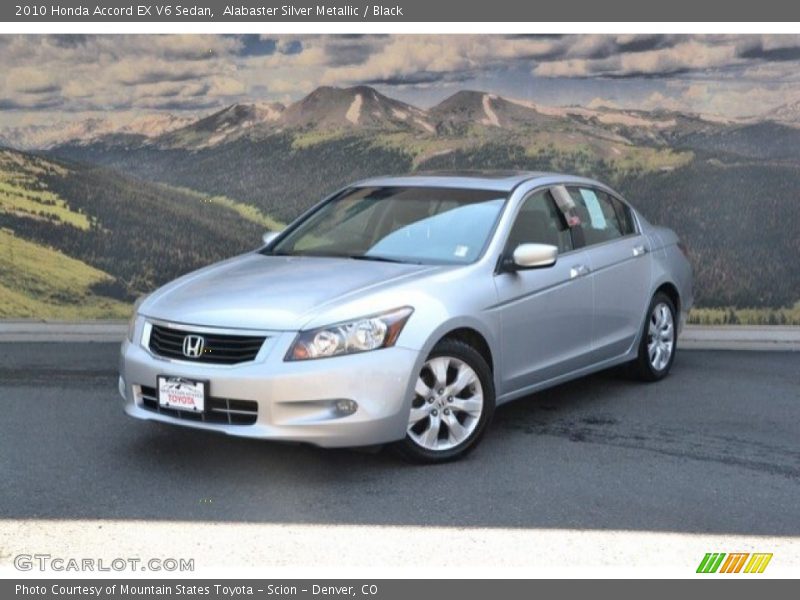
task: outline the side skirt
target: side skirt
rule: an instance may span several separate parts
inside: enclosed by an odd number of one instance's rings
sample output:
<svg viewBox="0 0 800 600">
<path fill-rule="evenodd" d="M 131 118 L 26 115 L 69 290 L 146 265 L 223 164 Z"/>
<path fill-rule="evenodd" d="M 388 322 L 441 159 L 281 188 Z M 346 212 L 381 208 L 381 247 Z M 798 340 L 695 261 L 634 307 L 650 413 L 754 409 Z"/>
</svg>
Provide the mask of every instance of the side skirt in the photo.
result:
<svg viewBox="0 0 800 600">
<path fill-rule="evenodd" d="M 621 355 L 571 372 L 557 377 L 553 378 L 504 394 L 496 399 L 496 403 L 498 406 L 505 403 L 531 394 L 572 380 L 628 362 L 636 358 L 637 343 L 633 351 L 629 351 Z"/>
</svg>

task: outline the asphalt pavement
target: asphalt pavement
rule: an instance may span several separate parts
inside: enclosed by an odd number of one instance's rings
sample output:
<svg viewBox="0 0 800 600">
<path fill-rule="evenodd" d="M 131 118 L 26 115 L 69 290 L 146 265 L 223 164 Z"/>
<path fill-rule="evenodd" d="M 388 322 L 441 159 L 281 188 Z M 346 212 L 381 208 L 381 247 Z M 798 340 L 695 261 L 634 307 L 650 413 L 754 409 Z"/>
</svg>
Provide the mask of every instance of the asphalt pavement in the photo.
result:
<svg viewBox="0 0 800 600">
<path fill-rule="evenodd" d="M 439 466 L 409 466 L 389 453 L 323 449 L 242 439 L 130 419 L 123 413 L 116 389 L 117 344 L 102 343 L 0 343 L 0 562 L 25 544 L 16 537 L 37 531 L 40 539 L 48 539 L 48 524 L 80 523 L 223 524 L 237 525 L 304 526 L 374 526 L 434 531 L 439 528 L 463 531 L 568 531 L 770 536 L 799 536 L 800 525 L 800 353 L 785 352 L 680 351 L 670 377 L 656 384 L 640 384 L 610 371 L 554 388 L 501 407 L 480 447 L 463 461 Z M 36 523 L 35 528 L 18 529 L 19 523 Z"/>
</svg>

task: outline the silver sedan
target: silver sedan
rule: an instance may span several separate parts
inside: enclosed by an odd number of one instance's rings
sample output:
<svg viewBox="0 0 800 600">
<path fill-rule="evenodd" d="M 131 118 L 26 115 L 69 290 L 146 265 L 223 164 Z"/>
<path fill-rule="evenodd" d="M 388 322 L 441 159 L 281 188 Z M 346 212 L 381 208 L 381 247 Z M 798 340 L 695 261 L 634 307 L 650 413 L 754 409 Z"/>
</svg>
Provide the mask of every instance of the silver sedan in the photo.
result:
<svg viewBox="0 0 800 600">
<path fill-rule="evenodd" d="M 657 381 L 667 375 L 674 361 L 678 332 L 692 303 L 691 270 L 682 247 L 673 231 L 650 224 L 617 193 L 598 181 L 560 174 L 524 172 L 461 172 L 369 179 L 340 190 L 305 213 L 281 233 L 266 235 L 264 247 L 186 275 L 155 291 L 138 304 L 121 351 L 119 389 L 129 416 L 252 438 L 304 442 L 328 447 L 391 444 L 407 459 L 436 463 L 461 456 L 475 446 L 489 425 L 496 406 L 577 377 L 624 363 L 640 380 Z"/>
</svg>

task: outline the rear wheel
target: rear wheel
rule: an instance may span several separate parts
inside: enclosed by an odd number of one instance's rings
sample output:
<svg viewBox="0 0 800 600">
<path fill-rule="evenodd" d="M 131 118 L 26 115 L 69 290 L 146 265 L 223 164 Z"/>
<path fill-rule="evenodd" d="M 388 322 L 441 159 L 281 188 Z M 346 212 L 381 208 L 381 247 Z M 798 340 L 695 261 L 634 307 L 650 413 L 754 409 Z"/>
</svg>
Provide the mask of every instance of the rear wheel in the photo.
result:
<svg viewBox="0 0 800 600">
<path fill-rule="evenodd" d="M 439 343 L 431 353 L 417 376 L 405 439 L 395 444 L 395 448 L 404 458 L 417 462 L 434 463 L 452 460 L 464 455 L 476 445 L 492 418 L 495 406 L 494 391 L 490 369 L 481 355 L 472 347 L 460 341 L 446 339 Z"/>
<path fill-rule="evenodd" d="M 647 317 L 643 326 L 637 359 L 631 363 L 633 373 L 640 379 L 646 381 L 656 381 L 661 379 L 669 373 L 674 360 L 677 343 L 676 310 L 672 300 L 660 291 L 652 299 L 648 310 Z"/>
</svg>

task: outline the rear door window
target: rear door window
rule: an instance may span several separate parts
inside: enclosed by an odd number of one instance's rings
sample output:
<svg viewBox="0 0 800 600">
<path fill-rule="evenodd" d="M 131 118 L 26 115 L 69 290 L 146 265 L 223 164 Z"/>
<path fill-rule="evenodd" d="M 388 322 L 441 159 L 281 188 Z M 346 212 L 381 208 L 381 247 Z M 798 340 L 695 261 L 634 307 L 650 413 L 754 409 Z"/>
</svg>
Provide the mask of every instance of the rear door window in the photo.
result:
<svg viewBox="0 0 800 600">
<path fill-rule="evenodd" d="M 569 191 L 576 205 L 575 212 L 578 218 L 577 226 L 582 232 L 585 244 L 588 246 L 618 239 L 633 232 L 631 219 L 629 213 L 626 219 L 625 212 L 614 204 L 623 204 L 606 193 L 596 189 L 581 187 L 570 187 Z"/>
<path fill-rule="evenodd" d="M 613 196 L 608 196 L 609 199 L 615 210 L 624 235 L 636 234 L 636 229 L 630 207 L 626 204 Z"/>
</svg>

